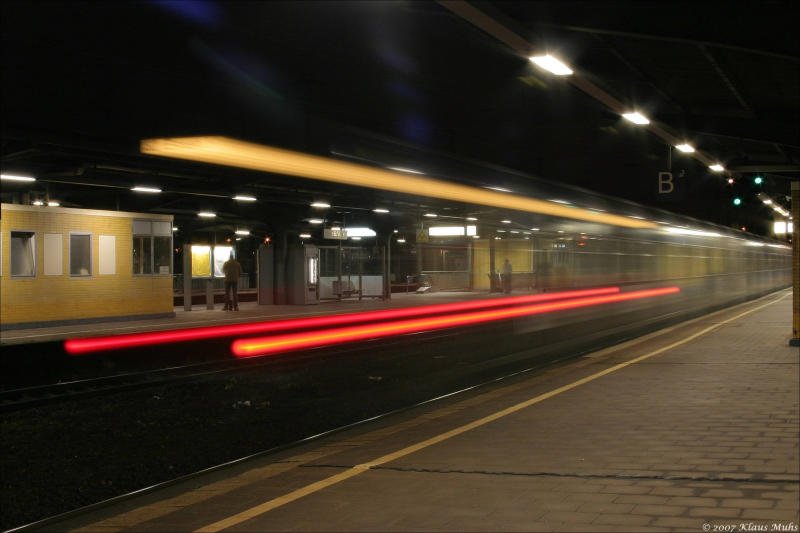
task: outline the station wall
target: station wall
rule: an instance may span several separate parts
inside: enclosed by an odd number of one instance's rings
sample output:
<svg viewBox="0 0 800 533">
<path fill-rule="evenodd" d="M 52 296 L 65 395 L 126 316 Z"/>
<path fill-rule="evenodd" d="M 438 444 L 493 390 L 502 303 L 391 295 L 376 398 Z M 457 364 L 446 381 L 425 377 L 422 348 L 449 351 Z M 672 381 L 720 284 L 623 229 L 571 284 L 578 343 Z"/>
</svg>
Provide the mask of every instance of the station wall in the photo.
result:
<svg viewBox="0 0 800 533">
<path fill-rule="evenodd" d="M 146 318 L 174 315 L 172 279 L 172 216 L 109 211 L 2 204 L 0 214 L 0 326 L 5 329 L 98 321 L 103 319 Z"/>
</svg>

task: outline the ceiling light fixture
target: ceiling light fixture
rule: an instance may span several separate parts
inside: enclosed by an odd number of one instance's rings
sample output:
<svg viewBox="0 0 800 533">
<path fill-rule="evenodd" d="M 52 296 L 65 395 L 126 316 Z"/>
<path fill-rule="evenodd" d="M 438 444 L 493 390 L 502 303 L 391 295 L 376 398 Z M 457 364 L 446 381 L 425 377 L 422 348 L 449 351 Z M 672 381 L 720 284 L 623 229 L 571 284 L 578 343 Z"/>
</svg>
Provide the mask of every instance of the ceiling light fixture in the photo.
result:
<svg viewBox="0 0 800 533">
<path fill-rule="evenodd" d="M 684 153 L 691 153 L 695 152 L 695 148 L 692 146 L 686 143 L 681 143 L 683 144 L 676 145 L 675 148 Z"/>
<path fill-rule="evenodd" d="M 709 169 L 715 172 L 720 172 L 725 170 L 725 169 L 721 164 L 717 163 L 708 166 Z"/>
<path fill-rule="evenodd" d="M 212 218 L 216 217 L 216 213 L 208 211 L 202 211 L 197 213 L 199 217 L 208 218 Z"/>
<path fill-rule="evenodd" d="M 573 74 L 573 71 L 565 64 L 551 55 L 547 54 L 542 56 L 533 56 L 528 59 L 541 68 L 556 75 L 563 76 Z"/>
<path fill-rule="evenodd" d="M 159 188 L 143 186 L 136 186 L 132 188 L 131 189 L 131 190 L 136 192 L 153 193 L 160 193 L 163 191 Z"/>
<path fill-rule="evenodd" d="M 374 211 L 372 212 L 378 213 L 382 213 L 382 214 L 391 212 L 387 209 L 383 208 L 377 208 L 372 210 Z"/>
<path fill-rule="evenodd" d="M 402 167 L 387 167 L 388 169 L 399 172 L 414 174 L 420 175 L 424 175 L 424 172 L 418 171 L 413 169 Z"/>
<path fill-rule="evenodd" d="M 323 202 L 314 202 L 310 204 L 311 207 L 318 208 L 330 208 L 331 206 L 330 204 Z"/>
<path fill-rule="evenodd" d="M 626 113 L 622 115 L 625 119 L 635 124 L 640 125 L 646 125 L 650 123 L 650 120 L 643 115 L 638 112 L 629 112 L 631 113 Z"/>
<path fill-rule="evenodd" d="M 257 198 L 252 196 L 246 195 L 237 195 L 233 197 L 234 200 L 239 201 L 249 202 L 253 202 L 257 201 Z"/>
<path fill-rule="evenodd" d="M 28 176 L 16 175 L 4 174 L 0 174 L 0 180 L 7 181 L 31 182 L 36 181 L 36 178 Z"/>
<path fill-rule="evenodd" d="M 250 231 L 246 229 L 237 229 L 235 232 L 236 235 L 250 236 Z"/>
</svg>

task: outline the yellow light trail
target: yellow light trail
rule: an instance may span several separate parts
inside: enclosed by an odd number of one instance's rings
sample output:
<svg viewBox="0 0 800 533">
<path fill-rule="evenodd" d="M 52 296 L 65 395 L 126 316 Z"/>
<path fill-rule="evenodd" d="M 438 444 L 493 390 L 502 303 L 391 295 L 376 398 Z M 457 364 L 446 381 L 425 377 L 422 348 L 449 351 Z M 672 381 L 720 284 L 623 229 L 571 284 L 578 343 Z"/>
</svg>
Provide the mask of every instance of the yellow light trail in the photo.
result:
<svg viewBox="0 0 800 533">
<path fill-rule="evenodd" d="M 220 136 L 168 138 L 141 140 L 140 151 L 145 154 L 175 158 L 274 173 L 347 185 L 417 195 L 571 219 L 631 228 L 645 229 L 657 227 L 655 223 L 644 220 L 568 206 L 549 201 L 512 195 L 379 168 L 252 143 Z"/>
</svg>

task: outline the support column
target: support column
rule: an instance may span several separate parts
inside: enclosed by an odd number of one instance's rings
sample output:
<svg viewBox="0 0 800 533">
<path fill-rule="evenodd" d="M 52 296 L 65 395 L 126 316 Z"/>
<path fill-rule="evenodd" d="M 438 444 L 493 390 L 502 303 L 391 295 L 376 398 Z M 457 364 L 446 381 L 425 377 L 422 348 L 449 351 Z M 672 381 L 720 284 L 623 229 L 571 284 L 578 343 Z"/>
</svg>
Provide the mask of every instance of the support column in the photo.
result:
<svg viewBox="0 0 800 533">
<path fill-rule="evenodd" d="M 792 337 L 789 342 L 790 346 L 800 346 L 800 181 L 792 181 L 791 186 L 792 199 L 791 204 L 791 209 L 793 229 L 792 238 L 792 266 L 793 288 L 793 330 Z"/>
<path fill-rule="evenodd" d="M 192 267 L 191 244 L 187 242 L 183 244 L 183 257 L 182 261 L 183 273 L 183 279 L 184 311 L 192 311 Z"/>
<path fill-rule="evenodd" d="M 213 277 L 206 280 L 206 306 L 208 310 L 214 310 L 214 296 L 213 281 Z"/>
<path fill-rule="evenodd" d="M 257 279 L 257 285 L 258 305 L 270 305 L 274 303 L 274 255 L 273 248 L 262 244 L 258 246 L 257 259 L 258 270 Z"/>
</svg>

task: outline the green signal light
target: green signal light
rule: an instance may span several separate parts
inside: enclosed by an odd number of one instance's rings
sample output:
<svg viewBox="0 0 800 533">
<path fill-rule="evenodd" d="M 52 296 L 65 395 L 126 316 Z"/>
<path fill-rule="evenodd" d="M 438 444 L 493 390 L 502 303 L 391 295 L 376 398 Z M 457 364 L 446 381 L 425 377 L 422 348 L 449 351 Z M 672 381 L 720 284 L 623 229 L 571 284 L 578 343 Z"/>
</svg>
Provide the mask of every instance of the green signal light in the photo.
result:
<svg viewBox="0 0 800 533">
<path fill-rule="evenodd" d="M 754 184 L 759 185 L 761 185 L 763 182 L 763 177 L 759 175 L 758 175 L 754 177 Z"/>
<path fill-rule="evenodd" d="M 733 199 L 733 204 L 736 206 L 740 206 L 742 203 L 742 199 L 738 197 L 737 197 Z"/>
</svg>

